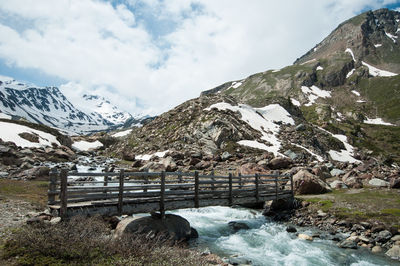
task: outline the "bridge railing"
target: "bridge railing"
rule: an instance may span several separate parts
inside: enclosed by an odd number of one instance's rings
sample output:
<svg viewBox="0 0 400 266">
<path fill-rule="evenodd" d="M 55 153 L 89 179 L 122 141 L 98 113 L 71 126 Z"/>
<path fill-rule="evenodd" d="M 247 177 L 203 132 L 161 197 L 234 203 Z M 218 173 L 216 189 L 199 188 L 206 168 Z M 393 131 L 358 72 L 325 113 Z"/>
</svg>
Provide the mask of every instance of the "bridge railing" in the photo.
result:
<svg viewBox="0 0 400 266">
<path fill-rule="evenodd" d="M 70 172 L 65 169 L 58 171 L 54 169 L 50 172 L 50 181 L 48 195 L 48 205 L 53 206 L 59 206 L 59 212 L 61 217 L 67 216 L 67 207 L 86 202 L 96 202 L 96 204 L 117 204 L 118 214 L 124 214 L 124 205 L 132 203 L 141 204 L 159 202 L 158 208 L 163 218 L 166 203 L 177 208 L 182 208 L 182 202 L 192 201 L 194 207 L 198 208 L 205 199 L 211 204 L 222 200 L 227 201 L 228 205 L 232 205 L 244 198 L 253 198 L 256 203 L 268 196 L 277 198 L 281 195 L 293 195 L 293 181 L 291 175 L 270 174 L 236 175 L 230 174 L 226 176 L 222 175 L 203 175 L 196 171 L 188 173 L 176 172 L 126 172 L 123 168 L 117 172 L 91 173 L 82 173 Z"/>
</svg>

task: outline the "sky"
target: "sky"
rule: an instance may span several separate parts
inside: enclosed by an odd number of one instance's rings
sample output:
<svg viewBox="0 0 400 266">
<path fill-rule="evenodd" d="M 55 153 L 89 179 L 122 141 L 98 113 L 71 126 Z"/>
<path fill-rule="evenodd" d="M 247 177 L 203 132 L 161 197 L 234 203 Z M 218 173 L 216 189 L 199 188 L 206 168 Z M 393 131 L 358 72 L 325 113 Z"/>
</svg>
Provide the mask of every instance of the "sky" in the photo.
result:
<svg viewBox="0 0 400 266">
<path fill-rule="evenodd" d="M 82 94 L 94 94 L 104 96 L 122 109 L 133 113 L 156 115 L 166 111 L 189 99 L 198 97 L 201 92 L 229 81 L 240 80 L 252 74 L 270 69 L 278 69 L 291 64 L 323 39 L 343 21 L 363 12 L 384 7 L 400 10 L 400 0 L 210 0 L 11 0 L 0 0 L 0 74 L 41 86 L 58 86 L 73 104 L 79 105 Z"/>
</svg>

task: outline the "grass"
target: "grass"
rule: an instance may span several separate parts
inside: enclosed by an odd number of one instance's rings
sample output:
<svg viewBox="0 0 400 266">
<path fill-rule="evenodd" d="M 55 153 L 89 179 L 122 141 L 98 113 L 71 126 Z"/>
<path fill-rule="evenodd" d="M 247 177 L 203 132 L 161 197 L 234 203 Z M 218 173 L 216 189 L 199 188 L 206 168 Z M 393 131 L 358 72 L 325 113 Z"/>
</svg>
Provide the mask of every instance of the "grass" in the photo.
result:
<svg viewBox="0 0 400 266">
<path fill-rule="evenodd" d="M 301 198 L 311 203 L 313 209 L 317 210 L 320 209 L 326 212 L 328 212 L 341 219 L 346 219 L 357 222 L 364 221 L 376 221 L 381 222 L 388 226 L 399 227 L 400 225 L 400 193 L 395 190 L 385 190 L 381 189 L 363 188 L 365 189 L 351 190 L 334 190 L 333 192 L 314 196 L 298 196 Z"/>
<path fill-rule="evenodd" d="M 206 265 L 205 261 L 198 255 L 184 248 L 178 243 L 173 243 L 161 236 L 151 239 L 145 237 L 140 235 L 126 235 L 121 238 L 114 238 L 111 233 L 111 228 L 99 217 L 84 218 L 82 217 L 75 217 L 70 220 L 54 225 L 42 224 L 26 225 L 14 231 L 12 235 L 0 249 L 0 262 L 7 264 L 22 265 L 136 265 Z"/>
<path fill-rule="evenodd" d="M 14 200 L 14 199 L 26 201 L 31 203 L 39 208 L 43 208 L 47 205 L 47 201 L 48 181 L 40 181 L 34 180 L 28 181 L 18 180 L 0 179 L 0 202 L 10 200 Z"/>
</svg>

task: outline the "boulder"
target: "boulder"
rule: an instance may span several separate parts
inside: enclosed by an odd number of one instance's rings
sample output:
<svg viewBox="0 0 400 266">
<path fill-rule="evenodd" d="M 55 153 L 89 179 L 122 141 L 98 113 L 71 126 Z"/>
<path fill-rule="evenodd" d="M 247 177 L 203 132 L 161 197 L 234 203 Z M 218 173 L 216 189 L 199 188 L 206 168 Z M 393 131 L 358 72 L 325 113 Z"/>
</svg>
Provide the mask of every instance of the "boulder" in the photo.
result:
<svg viewBox="0 0 400 266">
<path fill-rule="evenodd" d="M 275 157 L 268 163 L 268 167 L 271 169 L 275 170 L 276 169 L 286 169 L 292 164 L 292 160 L 290 158 L 284 157 Z"/>
<path fill-rule="evenodd" d="M 246 175 L 253 175 L 256 173 L 265 173 L 265 169 L 261 166 L 255 163 L 247 163 L 240 166 L 240 170 L 239 170 L 241 174 Z"/>
<path fill-rule="evenodd" d="M 363 187 L 362 180 L 356 176 L 349 176 L 345 178 L 343 178 L 343 183 L 344 181 L 345 185 L 351 188 L 361 188 Z"/>
<path fill-rule="evenodd" d="M 400 246 L 396 245 L 395 245 L 390 249 L 385 253 L 385 254 L 390 257 L 396 259 L 400 259 Z"/>
<path fill-rule="evenodd" d="M 381 253 L 383 251 L 381 247 L 382 246 L 374 246 L 371 251 L 373 253 Z"/>
<path fill-rule="evenodd" d="M 295 192 L 298 194 L 316 194 L 325 193 L 331 191 L 329 185 L 317 177 L 306 170 L 303 169 L 298 172 L 293 176 L 294 188 Z"/>
<path fill-rule="evenodd" d="M 312 241 L 313 239 L 313 237 L 306 234 L 300 234 L 299 233 L 298 238 L 303 240 Z"/>
<path fill-rule="evenodd" d="M 390 188 L 399 189 L 400 187 L 400 178 L 392 178 L 390 181 Z"/>
<path fill-rule="evenodd" d="M 225 161 L 226 160 L 230 159 L 232 156 L 229 152 L 225 151 L 221 156 L 221 160 Z"/>
<path fill-rule="evenodd" d="M 348 188 L 348 187 L 344 182 L 339 180 L 336 180 L 334 181 L 329 184 L 332 189 L 337 189 Z"/>
<path fill-rule="evenodd" d="M 232 221 L 228 223 L 229 227 L 233 229 L 235 231 L 250 229 L 250 228 L 246 223 L 242 222 L 234 221 Z"/>
<path fill-rule="evenodd" d="M 322 166 L 320 167 L 316 167 L 312 169 L 312 173 L 323 180 L 327 179 L 332 177 L 330 173 L 328 168 L 326 166 Z"/>
<path fill-rule="evenodd" d="M 387 230 L 382 230 L 384 231 L 380 231 L 375 239 L 376 242 L 386 243 L 390 238 L 391 240 L 392 234 Z"/>
<path fill-rule="evenodd" d="M 172 214 L 166 214 L 165 219 L 161 219 L 160 215 L 155 215 L 143 217 L 135 217 L 123 219 L 117 226 L 115 230 L 115 237 L 120 237 L 130 233 L 134 233 L 150 235 L 166 234 L 166 237 L 179 241 L 180 240 L 189 240 L 192 234 L 192 230 L 188 221 L 182 217 Z"/>
<path fill-rule="evenodd" d="M 368 184 L 375 187 L 389 187 L 389 182 L 376 178 L 371 178 L 373 179 L 369 180 Z"/>
<path fill-rule="evenodd" d="M 297 229 L 293 226 L 289 225 L 286 229 L 287 232 L 293 233 L 297 232 Z"/>
<path fill-rule="evenodd" d="M 330 171 L 331 176 L 339 176 L 344 174 L 346 173 L 342 170 L 335 168 Z"/>
<path fill-rule="evenodd" d="M 342 248 L 353 249 L 357 249 L 357 243 L 354 241 L 350 239 L 345 239 L 347 240 L 344 240 L 338 243 L 338 247 Z"/>
</svg>

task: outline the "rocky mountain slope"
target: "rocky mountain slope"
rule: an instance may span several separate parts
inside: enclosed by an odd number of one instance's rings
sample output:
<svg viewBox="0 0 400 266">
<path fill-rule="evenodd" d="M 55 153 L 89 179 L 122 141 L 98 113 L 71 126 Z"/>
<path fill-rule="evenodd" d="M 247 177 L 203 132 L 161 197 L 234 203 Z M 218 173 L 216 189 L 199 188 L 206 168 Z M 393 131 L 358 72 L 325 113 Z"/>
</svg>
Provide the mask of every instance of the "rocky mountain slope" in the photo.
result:
<svg viewBox="0 0 400 266">
<path fill-rule="evenodd" d="M 329 36 L 290 66 L 277 70 L 271 70 L 252 75 L 245 79 L 227 83 L 202 93 L 200 97 L 186 102 L 170 111 L 163 114 L 142 128 L 135 130 L 107 151 L 112 155 L 124 155 L 125 159 L 142 158 L 150 158 L 152 154 L 165 155 L 169 160 L 159 160 L 158 164 L 168 165 L 171 160 L 173 168 L 217 170 L 222 169 L 238 170 L 242 165 L 251 162 L 267 166 L 271 159 L 278 156 L 290 157 L 292 161 L 307 163 L 314 160 L 358 164 L 374 155 L 379 161 L 390 165 L 394 162 L 400 162 L 399 144 L 400 134 L 399 84 L 400 63 L 398 39 L 400 13 L 385 9 L 364 13 L 341 24 Z M 135 166 L 142 165 L 143 169 L 154 166 L 141 163 Z"/>
<path fill-rule="evenodd" d="M 85 134 L 93 132 L 132 126 L 140 123 L 141 118 L 137 118 L 126 112 L 120 110 L 103 97 L 92 95 L 83 95 L 84 102 L 83 107 L 77 106 L 71 103 L 62 93 L 57 87 L 39 87 L 23 83 L 7 77 L 0 77 L 0 116 L 3 118 L 24 118 L 32 122 L 42 124 L 61 129 L 70 134 Z"/>
</svg>

